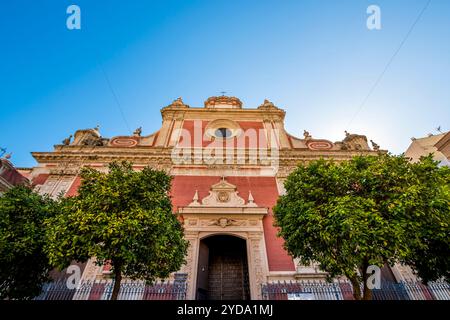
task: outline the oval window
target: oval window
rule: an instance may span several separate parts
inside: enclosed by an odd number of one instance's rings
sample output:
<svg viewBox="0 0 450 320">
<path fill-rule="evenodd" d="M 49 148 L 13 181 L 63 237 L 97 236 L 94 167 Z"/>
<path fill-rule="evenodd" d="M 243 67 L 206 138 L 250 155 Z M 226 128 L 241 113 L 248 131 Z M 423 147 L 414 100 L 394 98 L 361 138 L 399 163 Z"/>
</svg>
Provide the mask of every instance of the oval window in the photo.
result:
<svg viewBox="0 0 450 320">
<path fill-rule="evenodd" d="M 217 128 L 215 132 L 215 136 L 219 138 L 226 138 L 231 137 L 232 133 L 230 129 L 226 128 Z"/>
</svg>

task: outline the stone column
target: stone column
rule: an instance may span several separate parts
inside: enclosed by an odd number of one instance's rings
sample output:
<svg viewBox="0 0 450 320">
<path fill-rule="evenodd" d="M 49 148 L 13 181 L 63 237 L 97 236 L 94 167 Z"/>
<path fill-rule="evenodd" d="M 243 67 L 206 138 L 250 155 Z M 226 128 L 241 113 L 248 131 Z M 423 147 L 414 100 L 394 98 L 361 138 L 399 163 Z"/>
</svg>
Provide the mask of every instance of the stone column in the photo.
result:
<svg viewBox="0 0 450 320">
<path fill-rule="evenodd" d="M 186 264 L 182 266 L 179 272 L 187 274 L 187 279 L 186 300 L 195 300 L 196 278 L 196 272 L 198 244 L 198 232 L 185 232 L 185 239 L 189 242 L 189 246 L 187 251 Z"/>
<path fill-rule="evenodd" d="M 248 235 L 248 239 L 249 243 L 248 246 L 250 255 L 249 268 L 249 274 L 251 290 L 251 300 L 262 300 L 261 288 L 262 284 L 266 281 L 268 272 L 267 267 L 262 254 L 265 249 L 264 244 L 261 242 L 264 241 L 262 232 L 250 232 Z"/>
</svg>

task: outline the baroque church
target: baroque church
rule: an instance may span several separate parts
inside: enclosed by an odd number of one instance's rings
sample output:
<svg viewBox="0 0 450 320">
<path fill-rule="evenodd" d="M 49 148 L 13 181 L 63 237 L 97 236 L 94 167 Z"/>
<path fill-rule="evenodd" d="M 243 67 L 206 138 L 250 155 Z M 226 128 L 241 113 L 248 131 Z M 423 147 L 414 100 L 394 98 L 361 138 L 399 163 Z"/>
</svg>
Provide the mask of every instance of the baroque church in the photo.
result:
<svg viewBox="0 0 450 320">
<path fill-rule="evenodd" d="M 102 137 L 98 128 L 79 130 L 49 152 L 32 152 L 38 164 L 26 173 L 37 192 L 57 197 L 61 192 L 70 197 L 76 194 L 81 181 L 77 174 L 83 165 L 106 171 L 105 165 L 114 160 L 126 160 L 132 162 L 136 171 L 146 166 L 167 171 L 173 177 L 171 193 L 174 212 L 183 224 L 186 238 L 190 244 L 185 264 L 179 272 L 185 275 L 187 284 L 186 299 L 261 299 L 261 285 L 271 281 L 307 279 L 324 279 L 326 275 L 316 265 L 302 266 L 283 249 L 283 240 L 277 236 L 272 210 L 279 196 L 284 192 L 283 181 L 296 166 L 322 157 L 345 161 L 356 155 L 376 154 L 383 151 L 371 140 L 371 147 L 364 135 L 346 133 L 342 141 L 333 142 L 315 137 L 305 130 L 303 137 L 294 137 L 284 129 L 285 111 L 266 100 L 257 108 L 243 108 L 242 102 L 237 97 L 217 96 L 208 98 L 202 107 L 190 107 L 179 98 L 169 105 L 161 109 L 162 126 L 157 132 L 143 137 L 140 127 L 131 136 Z M 111 276 L 107 266 L 97 266 L 93 258 L 82 266 L 82 280 L 104 279 Z M 407 267 L 397 266 L 388 269 L 388 276 L 398 281 L 414 277 Z"/>
</svg>

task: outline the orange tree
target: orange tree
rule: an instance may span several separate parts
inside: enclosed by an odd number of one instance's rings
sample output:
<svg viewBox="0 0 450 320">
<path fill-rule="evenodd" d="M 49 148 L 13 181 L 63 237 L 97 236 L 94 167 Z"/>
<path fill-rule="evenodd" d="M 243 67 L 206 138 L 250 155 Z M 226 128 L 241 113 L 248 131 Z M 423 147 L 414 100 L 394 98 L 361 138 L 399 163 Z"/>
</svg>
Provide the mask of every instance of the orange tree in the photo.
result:
<svg viewBox="0 0 450 320">
<path fill-rule="evenodd" d="M 44 283 L 49 281 L 49 272 L 52 268 L 43 249 L 45 242 L 45 231 L 44 226 L 45 220 L 56 213 L 57 203 L 47 196 L 42 196 L 34 192 L 30 188 L 23 186 L 18 186 L 9 190 L 0 196 L 0 299 L 31 299 L 40 293 Z"/>
<path fill-rule="evenodd" d="M 109 173 L 103 173 L 91 168 L 83 168 L 81 172 L 82 183 L 76 196 L 61 200 L 61 213 L 47 221 L 47 239 L 46 250 L 52 264 L 61 269 L 67 267 L 72 260 L 83 262 L 94 256 L 97 264 L 110 263 L 114 277 L 114 284 L 111 300 L 117 299 L 123 275 L 131 279 L 142 279 L 151 283 L 157 278 L 167 278 L 170 273 L 178 270 L 184 262 L 188 243 L 183 237 L 183 228 L 173 213 L 169 194 L 171 178 L 165 172 L 146 168 L 141 171 L 134 171 L 131 164 L 126 162 L 109 164 Z"/>
<path fill-rule="evenodd" d="M 450 167 L 440 167 L 429 156 L 414 164 L 402 156 L 381 155 L 377 156 L 358 156 L 349 161 L 339 163 L 323 160 L 313 161 L 307 166 L 300 166 L 289 175 L 285 183 L 286 194 L 280 197 L 274 209 L 276 224 L 279 228 L 279 235 L 284 238 L 287 251 L 293 256 L 299 258 L 301 263 L 308 265 L 313 262 L 319 263 L 321 269 L 329 274 L 330 279 L 337 276 L 345 276 L 352 282 L 355 299 L 371 299 L 371 291 L 368 286 L 367 267 L 373 264 L 381 267 L 386 263 L 404 262 L 411 266 L 425 282 L 443 277 L 449 280 L 450 260 L 450 186 Z M 362 282 L 363 292 L 359 289 Z"/>
</svg>

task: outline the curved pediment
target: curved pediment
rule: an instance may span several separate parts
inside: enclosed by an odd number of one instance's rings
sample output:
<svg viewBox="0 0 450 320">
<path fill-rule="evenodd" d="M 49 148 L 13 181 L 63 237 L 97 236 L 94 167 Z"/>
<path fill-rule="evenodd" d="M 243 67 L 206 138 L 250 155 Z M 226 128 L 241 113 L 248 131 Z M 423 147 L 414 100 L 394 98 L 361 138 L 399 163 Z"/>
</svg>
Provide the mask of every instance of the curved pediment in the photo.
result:
<svg viewBox="0 0 450 320">
<path fill-rule="evenodd" d="M 247 203 L 243 198 L 239 196 L 236 186 L 226 181 L 224 176 L 221 181 L 217 183 L 212 185 L 208 196 L 205 197 L 199 202 L 198 192 L 197 189 L 194 195 L 193 200 L 189 205 L 191 207 L 252 207 L 257 207 L 250 190 Z"/>
</svg>

